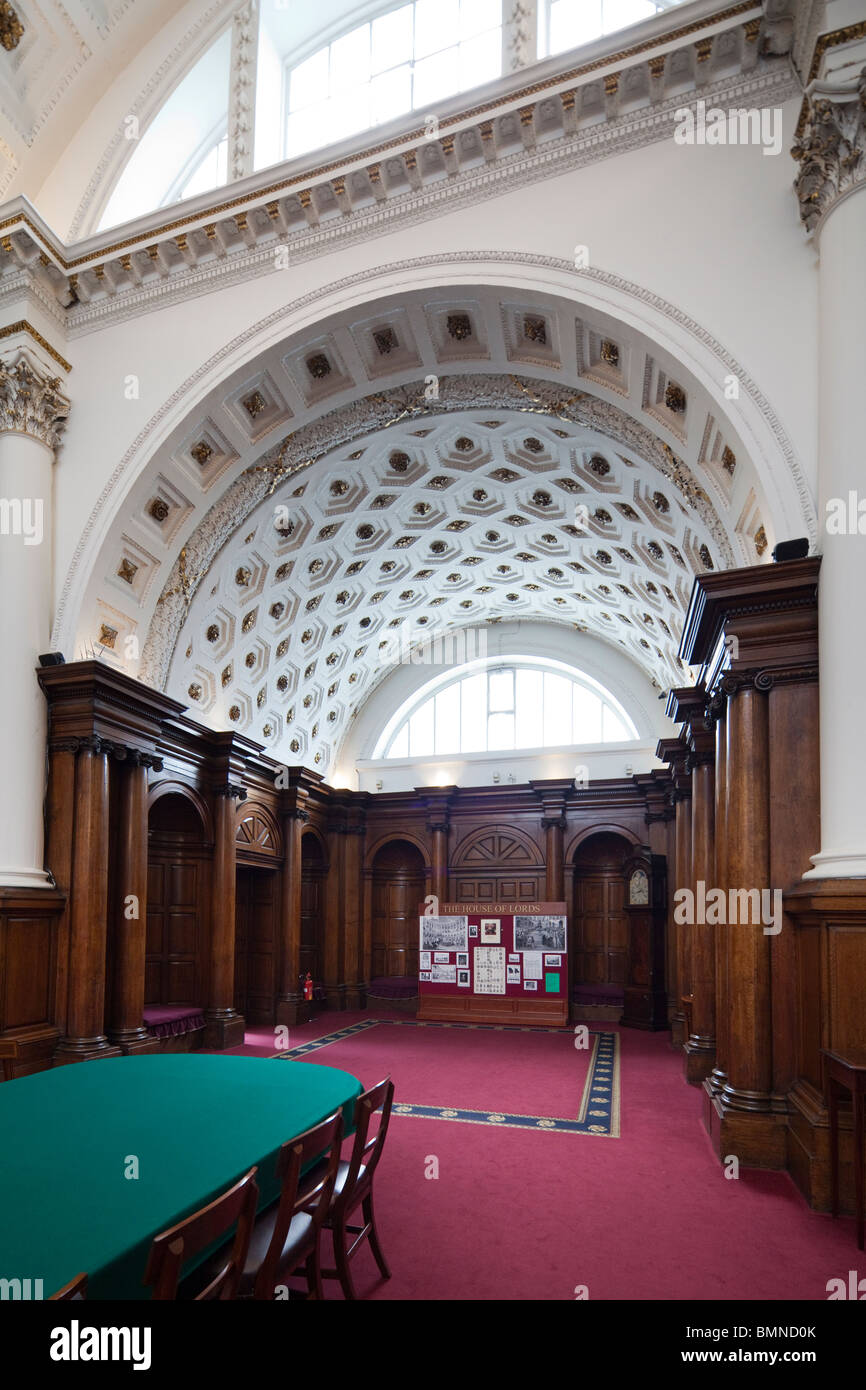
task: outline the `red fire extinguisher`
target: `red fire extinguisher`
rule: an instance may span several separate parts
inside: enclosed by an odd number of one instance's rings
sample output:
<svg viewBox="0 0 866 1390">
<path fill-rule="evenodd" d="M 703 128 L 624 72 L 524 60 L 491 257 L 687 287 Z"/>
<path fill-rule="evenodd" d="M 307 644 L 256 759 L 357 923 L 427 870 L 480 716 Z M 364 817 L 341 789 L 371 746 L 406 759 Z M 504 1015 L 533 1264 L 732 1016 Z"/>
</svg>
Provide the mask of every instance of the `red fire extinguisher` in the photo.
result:
<svg viewBox="0 0 866 1390">
<path fill-rule="evenodd" d="M 304 997 L 306 1001 L 312 1001 L 313 997 L 313 982 L 311 974 L 308 972 L 305 979 L 304 986 Z"/>
</svg>

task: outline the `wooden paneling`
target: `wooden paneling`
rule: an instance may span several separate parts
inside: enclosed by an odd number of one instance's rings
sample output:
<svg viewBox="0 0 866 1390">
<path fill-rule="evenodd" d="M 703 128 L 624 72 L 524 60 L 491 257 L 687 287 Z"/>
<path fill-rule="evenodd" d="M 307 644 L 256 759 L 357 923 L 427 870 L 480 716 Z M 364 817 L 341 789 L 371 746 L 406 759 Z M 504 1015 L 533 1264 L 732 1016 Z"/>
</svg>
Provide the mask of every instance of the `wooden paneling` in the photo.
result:
<svg viewBox="0 0 866 1390">
<path fill-rule="evenodd" d="M 0 1037 L 15 1038 L 20 1051 L 20 1060 L 15 1063 L 15 1075 L 24 1075 L 48 1066 L 60 1033 L 56 1016 L 56 997 L 58 930 L 64 906 L 64 895 L 52 890 L 11 889 L 0 889 Z"/>
<path fill-rule="evenodd" d="M 544 899 L 545 875 L 540 873 L 534 875 L 526 874 L 516 879 L 513 875 L 501 876 L 495 872 L 471 877 L 460 875 L 453 880 L 455 901 L 506 902 L 534 901 Z"/>
</svg>

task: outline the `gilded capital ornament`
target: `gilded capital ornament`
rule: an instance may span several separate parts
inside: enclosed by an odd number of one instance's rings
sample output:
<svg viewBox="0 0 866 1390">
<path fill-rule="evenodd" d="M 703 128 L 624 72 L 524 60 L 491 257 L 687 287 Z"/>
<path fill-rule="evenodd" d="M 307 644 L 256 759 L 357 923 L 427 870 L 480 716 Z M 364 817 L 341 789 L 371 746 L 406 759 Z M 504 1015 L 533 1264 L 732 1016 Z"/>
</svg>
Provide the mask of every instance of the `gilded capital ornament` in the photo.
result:
<svg viewBox="0 0 866 1390">
<path fill-rule="evenodd" d="M 70 403 L 60 390 L 60 378 L 49 376 L 27 353 L 23 351 L 12 360 L 0 359 L 0 433 L 11 432 L 26 433 L 56 451 L 69 411 Z"/>
<path fill-rule="evenodd" d="M 860 183 L 866 183 L 866 66 L 856 79 L 844 84 L 814 81 L 806 91 L 807 115 L 803 131 L 794 144 L 791 153 L 800 166 L 794 185 L 799 202 L 801 218 L 810 234 L 838 201 Z"/>
</svg>

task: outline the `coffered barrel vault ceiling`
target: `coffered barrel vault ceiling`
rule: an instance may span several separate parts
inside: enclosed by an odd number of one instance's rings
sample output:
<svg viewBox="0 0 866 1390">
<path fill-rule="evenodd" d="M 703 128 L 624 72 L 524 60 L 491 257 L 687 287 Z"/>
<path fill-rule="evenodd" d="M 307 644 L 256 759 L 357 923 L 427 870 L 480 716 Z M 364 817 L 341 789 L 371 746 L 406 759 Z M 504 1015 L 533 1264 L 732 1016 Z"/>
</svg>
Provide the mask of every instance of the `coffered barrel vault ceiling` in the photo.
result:
<svg viewBox="0 0 866 1390">
<path fill-rule="evenodd" d="M 354 712 L 387 671 L 383 654 L 402 630 L 418 641 L 445 629 L 525 616 L 595 633 L 626 651 L 661 689 L 688 679 L 675 655 L 694 573 L 758 561 L 775 538 L 773 506 L 733 427 L 697 380 L 647 338 L 620 322 L 561 299 L 479 287 L 409 293 L 324 320 L 302 337 L 284 340 L 228 379 L 190 414 L 130 487 L 95 568 L 78 632 L 81 645 L 98 643 L 140 677 L 190 704 L 197 717 L 255 738 L 286 762 L 302 760 L 327 775 Z"/>
</svg>

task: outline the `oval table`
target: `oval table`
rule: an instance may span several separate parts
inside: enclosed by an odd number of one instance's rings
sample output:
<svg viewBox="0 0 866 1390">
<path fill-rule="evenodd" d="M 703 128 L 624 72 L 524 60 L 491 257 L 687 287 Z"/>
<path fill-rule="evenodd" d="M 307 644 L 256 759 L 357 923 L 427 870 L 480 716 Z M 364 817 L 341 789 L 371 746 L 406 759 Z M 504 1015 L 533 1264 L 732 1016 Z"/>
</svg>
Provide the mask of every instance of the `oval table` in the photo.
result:
<svg viewBox="0 0 866 1390">
<path fill-rule="evenodd" d="M 142 1299 L 150 1295 L 141 1283 L 152 1237 L 216 1197 L 256 1164 L 261 1209 L 277 1198 L 276 1161 L 280 1146 L 342 1107 L 346 1132 L 351 1132 L 355 1099 L 363 1090 L 358 1079 L 339 1069 L 280 1059 L 166 1054 L 125 1057 L 66 1065 L 0 1085 L 0 1279 L 31 1279 L 31 1297 L 50 1296 L 80 1272 L 88 1273 L 88 1297 L 96 1299 Z"/>
</svg>

